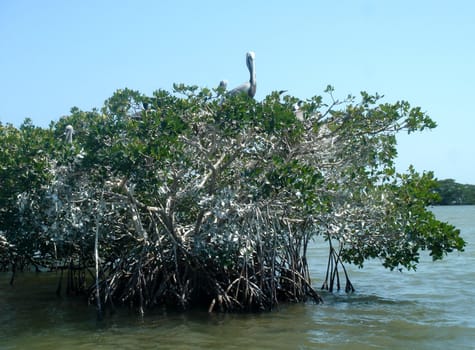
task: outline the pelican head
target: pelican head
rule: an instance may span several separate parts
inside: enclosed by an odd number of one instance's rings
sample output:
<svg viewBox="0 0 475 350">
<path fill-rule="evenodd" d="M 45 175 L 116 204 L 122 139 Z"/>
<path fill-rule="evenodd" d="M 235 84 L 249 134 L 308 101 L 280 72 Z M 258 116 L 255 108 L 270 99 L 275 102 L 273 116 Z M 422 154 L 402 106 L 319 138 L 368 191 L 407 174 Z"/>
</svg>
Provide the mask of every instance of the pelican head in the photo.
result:
<svg viewBox="0 0 475 350">
<path fill-rule="evenodd" d="M 246 62 L 248 69 L 250 73 L 250 79 L 249 81 L 250 85 L 249 87 L 248 94 L 250 97 L 254 97 L 256 90 L 257 85 L 256 82 L 255 61 L 255 53 L 252 51 L 250 51 L 246 53 Z"/>
<path fill-rule="evenodd" d="M 255 67 L 254 69 L 255 53 L 252 51 L 250 51 L 246 53 L 246 63 L 248 68 L 250 72 L 254 72 Z"/>
<path fill-rule="evenodd" d="M 64 136 L 65 134 L 65 139 L 67 143 L 72 144 L 72 138 L 74 133 L 74 129 L 73 129 L 72 125 L 67 125 L 65 129 Z"/>
</svg>

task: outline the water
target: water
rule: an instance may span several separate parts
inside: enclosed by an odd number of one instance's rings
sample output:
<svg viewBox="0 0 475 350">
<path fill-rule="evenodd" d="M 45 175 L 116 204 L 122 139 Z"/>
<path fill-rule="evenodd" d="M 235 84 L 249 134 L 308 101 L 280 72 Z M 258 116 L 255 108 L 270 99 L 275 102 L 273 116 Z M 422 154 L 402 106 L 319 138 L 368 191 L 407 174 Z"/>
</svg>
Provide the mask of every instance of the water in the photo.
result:
<svg viewBox="0 0 475 350">
<path fill-rule="evenodd" d="M 349 268 L 352 281 L 358 291 L 350 295 L 344 293 L 324 294 L 325 304 L 284 305 L 274 312 L 259 314 L 210 314 L 199 311 L 185 313 L 149 312 L 143 318 L 125 309 L 108 317 L 102 322 L 97 322 L 94 308 L 75 298 L 59 298 L 55 297 L 56 277 L 49 274 L 28 274 L 20 276 L 13 287 L 8 286 L 9 274 L 0 274 L 0 349 L 219 349 L 445 349 L 475 349 L 475 206 L 433 207 L 435 213 L 440 220 L 449 222 L 459 227 L 468 244 L 465 252 L 449 254 L 443 261 L 434 262 L 425 254 L 416 272 L 387 271 L 376 261 L 367 262 L 365 269 Z M 309 252 L 314 284 L 320 287 L 325 271 L 326 249 L 316 244 Z"/>
</svg>

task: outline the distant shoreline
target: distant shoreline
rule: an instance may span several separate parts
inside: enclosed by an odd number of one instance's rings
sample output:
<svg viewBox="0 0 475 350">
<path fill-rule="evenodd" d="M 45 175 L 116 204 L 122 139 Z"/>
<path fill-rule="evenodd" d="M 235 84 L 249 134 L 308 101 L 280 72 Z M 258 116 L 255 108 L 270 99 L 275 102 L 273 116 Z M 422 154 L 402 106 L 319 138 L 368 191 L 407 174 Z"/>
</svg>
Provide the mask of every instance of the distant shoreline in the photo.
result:
<svg viewBox="0 0 475 350">
<path fill-rule="evenodd" d="M 433 205 L 475 205 L 475 185 L 467 184 L 461 184 L 456 182 L 452 179 L 446 179 L 437 181 L 437 186 L 435 190 L 440 196 L 440 200 Z"/>
</svg>

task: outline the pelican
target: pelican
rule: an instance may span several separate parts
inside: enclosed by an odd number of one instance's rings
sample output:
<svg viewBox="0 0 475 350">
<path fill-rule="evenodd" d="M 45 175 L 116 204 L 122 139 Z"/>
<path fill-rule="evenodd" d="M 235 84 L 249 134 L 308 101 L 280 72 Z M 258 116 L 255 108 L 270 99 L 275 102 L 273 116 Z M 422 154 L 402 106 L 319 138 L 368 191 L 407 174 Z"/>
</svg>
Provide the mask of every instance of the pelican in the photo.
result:
<svg viewBox="0 0 475 350">
<path fill-rule="evenodd" d="M 74 133 L 74 129 L 73 129 L 72 125 L 67 125 L 64 133 L 66 142 L 70 144 L 72 144 L 72 138 Z"/>
<path fill-rule="evenodd" d="M 250 73 L 250 77 L 249 81 L 233 89 L 229 93 L 230 95 L 234 95 L 242 93 L 246 93 L 251 98 L 255 96 L 256 90 L 256 83 L 255 62 L 254 64 L 255 57 L 255 53 L 251 51 L 246 53 L 246 64 L 248 68 Z"/>
</svg>

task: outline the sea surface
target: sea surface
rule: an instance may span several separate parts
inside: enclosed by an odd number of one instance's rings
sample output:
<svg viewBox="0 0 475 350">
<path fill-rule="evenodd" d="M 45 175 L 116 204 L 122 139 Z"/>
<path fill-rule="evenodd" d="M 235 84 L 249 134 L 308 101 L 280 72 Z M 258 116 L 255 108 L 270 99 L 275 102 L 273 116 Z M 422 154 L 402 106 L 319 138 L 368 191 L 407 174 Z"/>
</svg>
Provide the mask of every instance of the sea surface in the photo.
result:
<svg viewBox="0 0 475 350">
<path fill-rule="evenodd" d="M 416 271 L 390 271 L 383 268 L 379 261 L 369 261 L 362 270 L 349 266 L 351 279 L 357 291 L 348 295 L 343 292 L 333 294 L 323 293 L 324 304 L 283 305 L 276 311 L 258 314 L 210 314 L 200 311 L 182 313 L 159 311 L 148 312 L 142 317 L 126 309 L 108 316 L 102 321 L 97 321 L 94 306 L 88 306 L 79 298 L 55 297 L 56 276 L 50 273 L 28 273 L 19 275 L 13 287 L 8 284 L 10 274 L 0 273 L 0 349 L 203 349 L 449 349 L 475 349 L 475 206 L 431 207 L 439 219 L 457 226 L 468 243 L 465 251 L 450 254 L 442 261 L 434 262 L 424 253 Z M 313 282 L 316 287 L 321 286 L 325 271 L 327 255 L 326 246 L 316 241 L 311 247 L 309 254 Z"/>
</svg>

